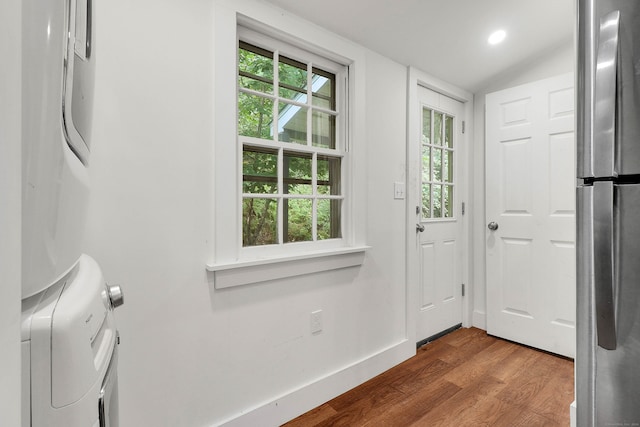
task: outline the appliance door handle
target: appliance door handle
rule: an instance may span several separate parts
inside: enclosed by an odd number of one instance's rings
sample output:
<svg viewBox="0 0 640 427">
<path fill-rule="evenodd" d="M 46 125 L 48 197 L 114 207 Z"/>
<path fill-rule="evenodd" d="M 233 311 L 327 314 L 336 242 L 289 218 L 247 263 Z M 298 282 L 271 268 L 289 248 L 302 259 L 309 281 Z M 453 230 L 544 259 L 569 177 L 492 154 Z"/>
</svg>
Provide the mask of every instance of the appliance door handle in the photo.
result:
<svg viewBox="0 0 640 427">
<path fill-rule="evenodd" d="M 614 291 L 614 263 L 613 214 L 613 181 L 601 181 L 593 183 L 593 208 L 594 276 L 596 324 L 598 346 L 608 350 L 616 350 L 617 343 Z"/>
<path fill-rule="evenodd" d="M 595 84 L 594 117 L 593 157 L 594 161 L 593 170 L 595 177 L 611 177 L 616 176 L 614 165 L 616 130 L 617 82 L 620 11 L 616 10 L 603 17 L 600 21 L 599 46 L 598 44 Z"/>
</svg>

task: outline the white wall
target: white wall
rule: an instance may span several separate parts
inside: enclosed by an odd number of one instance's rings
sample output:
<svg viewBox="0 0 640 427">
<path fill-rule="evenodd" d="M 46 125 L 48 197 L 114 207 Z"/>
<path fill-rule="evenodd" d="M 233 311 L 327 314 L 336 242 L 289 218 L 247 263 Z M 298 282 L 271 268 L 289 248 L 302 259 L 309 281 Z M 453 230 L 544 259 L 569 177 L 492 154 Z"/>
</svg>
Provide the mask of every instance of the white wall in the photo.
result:
<svg viewBox="0 0 640 427">
<path fill-rule="evenodd" d="M 102 265 L 107 281 L 122 284 L 126 303 L 118 309 L 117 319 L 122 338 L 119 367 L 121 426 L 207 426 L 229 421 L 236 425 L 276 425 L 340 393 L 398 363 L 415 352 L 415 343 L 406 341 L 405 230 L 404 200 L 393 200 L 393 182 L 405 180 L 406 68 L 365 50 L 367 100 L 358 100 L 366 111 L 366 216 L 367 244 L 371 246 L 362 266 L 223 290 L 215 290 L 205 270 L 210 226 L 212 147 L 214 110 L 212 106 L 213 10 L 209 0 L 138 0 L 114 0 L 95 4 L 98 16 L 96 50 L 97 76 L 95 122 L 91 163 L 92 189 L 88 229 L 87 251 Z M 309 313 L 323 309 L 324 331 L 313 337 L 309 330 Z M 255 2 L 255 7 L 268 8 L 265 4 Z"/>
<path fill-rule="evenodd" d="M 21 2 L 17 0 L 0 1 L 0 26 L 3 30 L 3 39 L 0 43 L 0 56 L 2 63 L 0 70 L 0 307 L 0 426 L 20 426 L 20 303 L 21 295 L 20 278 L 21 230 L 21 64 Z"/>
<path fill-rule="evenodd" d="M 476 93 L 474 97 L 474 139 L 475 143 L 474 152 L 474 186 L 473 190 L 474 198 L 473 236 L 473 296 L 474 302 L 473 325 L 486 330 L 486 328 L 485 237 L 487 220 L 485 216 L 485 125 L 485 97 L 489 93 L 573 71 L 575 62 L 574 42 L 570 40 L 541 57 L 533 58 L 528 62 L 514 69 L 506 71 L 492 80 L 491 84 L 484 89 Z"/>
</svg>

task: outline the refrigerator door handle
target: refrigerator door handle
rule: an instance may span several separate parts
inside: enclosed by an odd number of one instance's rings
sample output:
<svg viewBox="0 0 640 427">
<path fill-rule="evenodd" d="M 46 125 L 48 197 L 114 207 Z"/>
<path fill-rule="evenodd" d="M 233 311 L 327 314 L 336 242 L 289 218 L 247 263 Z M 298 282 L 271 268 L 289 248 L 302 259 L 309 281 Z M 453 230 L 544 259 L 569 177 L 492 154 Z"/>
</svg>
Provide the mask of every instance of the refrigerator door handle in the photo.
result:
<svg viewBox="0 0 640 427">
<path fill-rule="evenodd" d="M 593 228 L 594 257 L 593 261 L 594 269 L 594 283 L 597 339 L 598 346 L 608 350 L 615 350 L 617 345 L 615 309 L 615 304 L 613 288 L 614 284 L 613 231 L 613 181 L 600 181 L 593 184 Z"/>
<path fill-rule="evenodd" d="M 600 22 L 600 29 L 596 68 L 594 110 L 594 136 L 593 140 L 594 160 L 594 177 L 612 177 L 616 176 L 614 165 L 615 137 L 616 124 L 618 48 L 620 17 L 620 11 L 616 10 L 603 17 Z"/>
</svg>

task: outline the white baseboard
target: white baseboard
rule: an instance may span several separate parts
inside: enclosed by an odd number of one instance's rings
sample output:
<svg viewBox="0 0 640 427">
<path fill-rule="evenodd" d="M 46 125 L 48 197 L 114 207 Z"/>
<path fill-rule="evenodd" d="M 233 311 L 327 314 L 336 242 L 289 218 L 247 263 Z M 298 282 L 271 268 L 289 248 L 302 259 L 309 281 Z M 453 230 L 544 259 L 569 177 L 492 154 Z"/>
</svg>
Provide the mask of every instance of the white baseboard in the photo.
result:
<svg viewBox="0 0 640 427">
<path fill-rule="evenodd" d="M 472 322 L 473 326 L 483 330 L 486 330 L 486 313 L 481 311 L 475 310 L 474 309 L 473 316 L 473 320 Z"/>
<path fill-rule="evenodd" d="M 278 426 L 314 408 L 355 387 L 411 357 L 416 354 L 416 343 L 408 340 L 403 341 L 380 351 L 337 371 L 274 399 L 218 424 L 227 427 Z"/>
<path fill-rule="evenodd" d="M 576 401 L 574 400 L 570 406 L 570 427 L 577 427 L 577 415 L 576 411 L 577 411 Z"/>
</svg>

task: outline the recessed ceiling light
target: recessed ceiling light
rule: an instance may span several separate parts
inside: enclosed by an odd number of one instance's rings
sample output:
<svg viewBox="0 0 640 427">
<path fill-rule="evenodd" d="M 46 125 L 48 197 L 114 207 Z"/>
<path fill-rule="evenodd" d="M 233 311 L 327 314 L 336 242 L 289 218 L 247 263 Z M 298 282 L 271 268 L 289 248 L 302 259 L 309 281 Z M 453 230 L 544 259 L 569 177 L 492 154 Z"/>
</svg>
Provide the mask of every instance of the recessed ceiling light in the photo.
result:
<svg viewBox="0 0 640 427">
<path fill-rule="evenodd" d="M 489 44 L 494 45 L 501 43 L 506 37 L 506 32 L 503 30 L 499 30 L 494 32 L 489 36 L 488 41 Z"/>
</svg>

